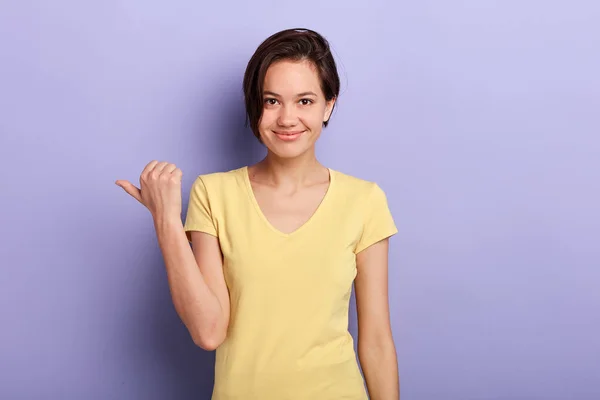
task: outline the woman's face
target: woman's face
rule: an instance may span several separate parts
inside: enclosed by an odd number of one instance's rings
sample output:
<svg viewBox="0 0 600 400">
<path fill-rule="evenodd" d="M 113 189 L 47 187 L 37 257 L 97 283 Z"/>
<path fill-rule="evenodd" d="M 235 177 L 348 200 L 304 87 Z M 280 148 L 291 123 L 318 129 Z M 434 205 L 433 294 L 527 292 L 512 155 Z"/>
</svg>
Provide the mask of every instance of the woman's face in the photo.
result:
<svg viewBox="0 0 600 400">
<path fill-rule="evenodd" d="M 293 61 L 283 60 L 270 65 L 265 76 L 263 91 L 263 112 L 259 124 L 259 130 L 262 141 L 272 153 L 283 158 L 292 158 L 297 157 L 310 150 L 314 150 L 314 145 L 321 132 L 323 122 L 329 119 L 335 100 L 327 102 L 321 89 L 320 81 L 317 70 L 310 61 Z"/>
</svg>

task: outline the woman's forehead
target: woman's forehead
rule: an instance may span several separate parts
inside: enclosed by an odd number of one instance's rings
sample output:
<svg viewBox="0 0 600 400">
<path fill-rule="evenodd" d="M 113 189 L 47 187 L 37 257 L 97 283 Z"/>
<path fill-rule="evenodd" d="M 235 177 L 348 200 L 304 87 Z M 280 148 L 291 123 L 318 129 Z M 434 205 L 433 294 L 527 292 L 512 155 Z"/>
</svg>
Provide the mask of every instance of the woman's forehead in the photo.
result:
<svg viewBox="0 0 600 400">
<path fill-rule="evenodd" d="M 320 92 L 320 83 L 318 74 L 315 67 L 310 62 L 304 61 L 296 62 L 287 60 L 272 64 L 268 69 L 266 74 L 263 88 L 265 92 L 270 92 L 277 95 L 284 96 L 304 94 L 311 92 L 316 95 Z"/>
</svg>

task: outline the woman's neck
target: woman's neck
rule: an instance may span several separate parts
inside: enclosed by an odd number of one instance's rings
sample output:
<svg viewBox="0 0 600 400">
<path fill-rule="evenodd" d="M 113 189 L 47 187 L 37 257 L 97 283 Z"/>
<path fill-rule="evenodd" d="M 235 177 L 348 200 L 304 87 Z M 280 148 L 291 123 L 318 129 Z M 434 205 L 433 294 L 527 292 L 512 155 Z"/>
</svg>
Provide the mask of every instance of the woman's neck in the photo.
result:
<svg viewBox="0 0 600 400">
<path fill-rule="evenodd" d="M 292 190 L 302 187 L 309 186 L 322 182 L 329 179 L 329 171 L 316 158 L 314 152 L 308 152 L 301 156 L 294 158 L 281 158 L 269 152 L 265 158 L 252 167 L 252 173 L 254 180 L 260 183 L 282 188 L 288 188 Z"/>
</svg>

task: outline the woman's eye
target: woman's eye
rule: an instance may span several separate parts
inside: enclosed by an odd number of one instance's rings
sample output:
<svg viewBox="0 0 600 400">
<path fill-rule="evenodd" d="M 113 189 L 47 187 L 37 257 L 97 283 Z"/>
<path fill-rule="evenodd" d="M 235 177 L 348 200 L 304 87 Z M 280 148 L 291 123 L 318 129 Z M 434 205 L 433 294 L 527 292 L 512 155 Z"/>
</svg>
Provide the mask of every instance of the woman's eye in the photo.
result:
<svg viewBox="0 0 600 400">
<path fill-rule="evenodd" d="M 268 98 L 264 100 L 264 103 L 267 105 L 276 105 L 278 102 L 278 100 L 274 98 Z M 302 99 L 298 102 L 300 102 L 300 104 L 305 106 L 313 103 L 314 101 L 311 99 Z"/>
</svg>

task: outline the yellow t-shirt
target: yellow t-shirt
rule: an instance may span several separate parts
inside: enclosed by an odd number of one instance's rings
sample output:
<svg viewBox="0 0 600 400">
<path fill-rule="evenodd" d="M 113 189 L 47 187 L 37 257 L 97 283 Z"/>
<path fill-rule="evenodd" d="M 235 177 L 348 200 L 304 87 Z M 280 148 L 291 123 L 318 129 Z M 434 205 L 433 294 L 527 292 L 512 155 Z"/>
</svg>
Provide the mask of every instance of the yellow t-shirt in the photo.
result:
<svg viewBox="0 0 600 400">
<path fill-rule="evenodd" d="M 386 196 L 377 184 L 356 178 L 330 169 L 330 186 L 318 209 L 307 222 L 294 232 L 286 234 L 272 226 L 261 211 L 251 187 L 247 167 L 230 171 L 201 175 L 193 182 L 185 225 L 186 232 L 201 231 L 218 237 L 224 258 L 224 274 L 230 296 L 231 312 L 227 338 L 216 350 L 215 380 L 212 400 L 284 400 L 367 399 L 364 382 L 359 369 L 351 335 L 348 331 L 348 313 L 352 284 L 356 274 L 356 254 L 376 242 L 395 234 L 397 230 L 387 204 Z"/>
</svg>

